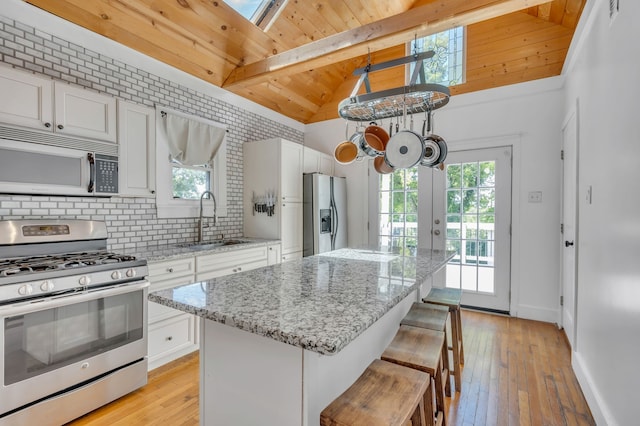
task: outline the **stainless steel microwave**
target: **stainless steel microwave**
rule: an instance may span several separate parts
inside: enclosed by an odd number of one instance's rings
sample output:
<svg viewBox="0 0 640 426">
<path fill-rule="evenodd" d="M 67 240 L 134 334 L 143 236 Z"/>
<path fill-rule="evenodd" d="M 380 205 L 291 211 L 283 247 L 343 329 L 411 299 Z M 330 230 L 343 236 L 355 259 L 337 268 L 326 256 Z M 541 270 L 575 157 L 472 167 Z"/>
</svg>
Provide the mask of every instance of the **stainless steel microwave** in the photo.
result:
<svg viewBox="0 0 640 426">
<path fill-rule="evenodd" d="M 79 139 L 19 129 L 14 129 L 0 126 L 0 193 L 33 194 L 83 196 L 111 196 L 118 194 L 118 146 L 112 143 Z"/>
</svg>

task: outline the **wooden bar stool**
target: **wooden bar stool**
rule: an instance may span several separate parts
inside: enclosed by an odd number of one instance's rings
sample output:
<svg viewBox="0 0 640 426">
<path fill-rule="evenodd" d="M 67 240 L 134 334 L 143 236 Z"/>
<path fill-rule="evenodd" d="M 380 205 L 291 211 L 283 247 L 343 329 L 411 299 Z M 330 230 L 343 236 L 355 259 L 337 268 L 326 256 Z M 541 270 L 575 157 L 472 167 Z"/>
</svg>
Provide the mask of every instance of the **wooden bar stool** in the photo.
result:
<svg viewBox="0 0 640 426">
<path fill-rule="evenodd" d="M 431 303 L 448 307 L 451 317 L 451 349 L 453 353 L 453 364 L 454 370 L 449 373 L 453 374 L 457 391 L 461 390 L 461 367 L 464 363 L 464 352 L 463 345 L 462 330 L 460 302 L 462 293 L 462 289 L 444 288 L 432 288 L 427 296 L 421 300 L 426 303 Z"/>
<path fill-rule="evenodd" d="M 435 425 L 446 425 L 446 413 L 443 384 L 443 359 L 442 355 L 445 341 L 445 332 L 405 325 L 401 325 L 393 340 L 387 347 L 381 356 L 381 359 L 428 373 L 434 382 L 435 392 L 435 410 L 431 409 L 432 415 L 427 421 L 431 420 Z M 432 395 L 428 401 L 425 397 L 424 404 L 434 406 Z"/>
<path fill-rule="evenodd" d="M 442 348 L 442 376 L 445 386 L 445 396 L 451 396 L 450 375 L 450 371 L 448 351 L 448 340 L 446 332 L 446 325 L 450 316 L 448 307 L 444 306 L 426 303 L 415 302 L 401 322 L 401 325 L 406 325 L 444 332 L 444 344 Z"/>
<path fill-rule="evenodd" d="M 433 424 L 426 421 L 425 416 L 433 416 L 432 410 L 425 413 L 424 400 L 428 397 L 430 402 L 432 395 L 429 375 L 423 372 L 404 367 L 388 362 L 375 359 L 353 384 L 322 411 L 320 417 L 320 426 L 405 426 L 409 420 L 412 426 L 427 426 Z"/>
</svg>

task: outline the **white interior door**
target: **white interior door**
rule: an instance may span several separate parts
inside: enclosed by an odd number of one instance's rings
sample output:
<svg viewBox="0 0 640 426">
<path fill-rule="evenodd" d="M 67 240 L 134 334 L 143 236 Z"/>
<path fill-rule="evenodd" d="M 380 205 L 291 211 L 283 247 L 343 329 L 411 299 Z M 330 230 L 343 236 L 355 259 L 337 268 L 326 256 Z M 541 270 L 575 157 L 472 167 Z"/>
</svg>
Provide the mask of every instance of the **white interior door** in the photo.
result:
<svg viewBox="0 0 640 426">
<path fill-rule="evenodd" d="M 577 293 L 576 268 L 576 259 L 577 243 L 576 239 L 577 211 L 576 207 L 577 191 L 577 120 L 575 112 L 570 116 L 562 130 L 563 134 L 563 176 L 562 221 L 563 225 L 562 244 L 562 290 L 561 299 L 562 325 L 571 346 L 575 351 L 575 338 L 576 322 L 575 310 Z"/>
<path fill-rule="evenodd" d="M 462 304 L 492 310 L 508 312 L 510 307 L 511 199 L 511 147 L 497 147 L 449 152 L 444 172 L 433 170 L 433 190 L 431 224 L 431 243 L 433 248 L 453 250 L 457 253 L 446 267 L 446 282 L 441 282 L 435 277 L 433 285 L 437 287 L 463 288 Z"/>
</svg>

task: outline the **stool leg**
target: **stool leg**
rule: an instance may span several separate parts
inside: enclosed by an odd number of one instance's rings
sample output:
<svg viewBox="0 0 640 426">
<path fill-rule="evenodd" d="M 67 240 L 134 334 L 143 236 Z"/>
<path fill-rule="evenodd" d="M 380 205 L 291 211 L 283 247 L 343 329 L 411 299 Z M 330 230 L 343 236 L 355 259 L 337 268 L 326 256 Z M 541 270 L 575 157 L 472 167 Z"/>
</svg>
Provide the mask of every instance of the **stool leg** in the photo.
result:
<svg viewBox="0 0 640 426">
<path fill-rule="evenodd" d="M 458 317 L 454 309 L 451 313 L 451 333 L 452 339 L 453 359 L 454 377 L 456 389 L 456 393 L 461 391 L 461 367 L 459 349 L 459 342 L 458 338 L 459 334 L 458 327 Z"/>
<path fill-rule="evenodd" d="M 464 355 L 463 338 L 462 327 L 461 314 L 461 310 L 458 306 L 457 312 L 458 324 L 459 346 L 460 363 L 464 365 Z"/>
<path fill-rule="evenodd" d="M 430 426 L 434 425 L 435 421 L 435 416 L 433 402 L 434 397 L 433 394 L 433 389 L 434 387 L 430 378 L 430 383 L 425 392 L 423 400 L 424 411 L 425 425 Z"/>
<path fill-rule="evenodd" d="M 444 387 L 442 371 L 443 371 L 443 362 L 442 358 L 441 358 L 434 376 L 435 387 L 436 409 L 435 411 L 438 412 L 438 411 L 442 413 L 442 426 L 446 426 L 446 412 L 444 396 L 443 387 Z"/>
<path fill-rule="evenodd" d="M 444 343 L 441 357 L 443 366 L 443 370 L 447 371 L 446 375 L 443 379 L 445 383 L 445 395 L 449 397 L 451 396 L 450 373 L 451 370 L 449 364 L 449 354 L 447 333 L 445 327 L 444 338 Z"/>
<path fill-rule="evenodd" d="M 419 401 L 419 403 L 414 412 L 411 418 L 411 425 L 414 426 L 418 425 L 423 426 L 429 425 L 426 421 L 425 414 L 424 399 Z M 430 387 L 429 385 L 428 390 Z"/>
</svg>

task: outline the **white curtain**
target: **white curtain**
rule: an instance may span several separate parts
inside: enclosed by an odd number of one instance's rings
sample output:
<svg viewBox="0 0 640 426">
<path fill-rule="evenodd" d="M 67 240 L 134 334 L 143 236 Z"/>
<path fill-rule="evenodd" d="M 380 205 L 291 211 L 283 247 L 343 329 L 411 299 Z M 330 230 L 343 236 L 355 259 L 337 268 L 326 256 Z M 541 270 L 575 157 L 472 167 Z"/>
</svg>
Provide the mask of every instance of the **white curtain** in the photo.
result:
<svg viewBox="0 0 640 426">
<path fill-rule="evenodd" d="M 163 111 L 162 118 L 163 124 L 161 127 L 165 134 L 171 156 L 181 164 L 189 166 L 197 165 L 210 164 L 223 141 L 226 135 L 226 129 L 223 125 L 209 124 L 193 119 L 188 118 Z"/>
</svg>

